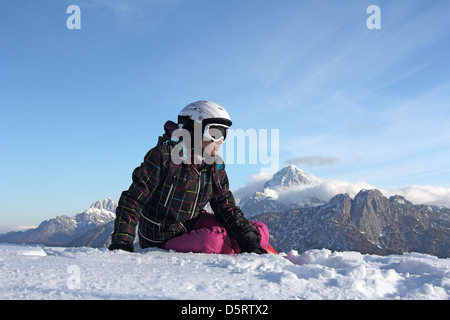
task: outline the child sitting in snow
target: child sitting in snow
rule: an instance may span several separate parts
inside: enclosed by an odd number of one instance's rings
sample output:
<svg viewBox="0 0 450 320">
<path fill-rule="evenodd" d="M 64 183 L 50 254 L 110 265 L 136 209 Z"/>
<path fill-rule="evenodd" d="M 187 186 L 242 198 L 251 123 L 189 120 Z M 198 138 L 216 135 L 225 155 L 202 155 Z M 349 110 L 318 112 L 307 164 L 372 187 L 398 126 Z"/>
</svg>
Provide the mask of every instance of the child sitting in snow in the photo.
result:
<svg viewBox="0 0 450 320">
<path fill-rule="evenodd" d="M 267 253 L 266 249 L 272 250 L 268 243 L 269 235 L 267 227 L 262 222 L 251 222 L 246 219 L 239 207 L 235 205 L 235 200 L 230 190 L 224 164 L 217 152 L 226 137 L 227 131 L 232 123 L 227 111 L 218 104 L 208 101 L 197 101 L 186 106 L 178 115 L 178 125 L 169 120 L 164 126 L 165 134 L 159 138 L 157 145 L 147 153 L 143 163 L 135 169 L 132 176 L 133 182 L 129 189 L 121 194 L 117 210 L 110 250 L 119 249 L 132 251 L 138 222 L 139 243 L 141 248 L 156 247 L 175 250 L 180 252 L 217 253 L 229 254 L 242 252 Z M 202 210 L 209 202 L 215 214 Z"/>
</svg>

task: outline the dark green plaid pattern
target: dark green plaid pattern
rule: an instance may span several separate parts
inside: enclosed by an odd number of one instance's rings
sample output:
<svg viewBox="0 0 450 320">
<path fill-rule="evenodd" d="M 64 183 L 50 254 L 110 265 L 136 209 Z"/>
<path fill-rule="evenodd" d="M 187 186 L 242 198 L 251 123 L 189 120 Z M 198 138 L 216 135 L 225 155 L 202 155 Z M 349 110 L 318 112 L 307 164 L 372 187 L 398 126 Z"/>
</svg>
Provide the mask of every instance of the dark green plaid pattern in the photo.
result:
<svg viewBox="0 0 450 320">
<path fill-rule="evenodd" d="M 134 170 L 132 176 L 133 182 L 129 189 L 122 193 L 116 212 L 116 217 L 112 239 L 113 243 L 123 242 L 132 244 L 135 238 L 135 231 L 137 223 L 141 247 L 160 246 L 173 237 L 190 231 L 199 214 L 209 201 L 217 219 L 239 242 L 241 236 L 251 231 L 257 233 L 252 225 L 243 215 L 239 207 L 235 205 L 235 200 L 229 188 L 229 184 L 224 165 L 218 165 L 214 175 L 210 165 L 206 165 L 200 170 L 190 175 L 182 165 L 175 165 L 170 159 L 173 143 L 160 137 L 158 145 L 147 153 L 142 164 Z"/>
</svg>

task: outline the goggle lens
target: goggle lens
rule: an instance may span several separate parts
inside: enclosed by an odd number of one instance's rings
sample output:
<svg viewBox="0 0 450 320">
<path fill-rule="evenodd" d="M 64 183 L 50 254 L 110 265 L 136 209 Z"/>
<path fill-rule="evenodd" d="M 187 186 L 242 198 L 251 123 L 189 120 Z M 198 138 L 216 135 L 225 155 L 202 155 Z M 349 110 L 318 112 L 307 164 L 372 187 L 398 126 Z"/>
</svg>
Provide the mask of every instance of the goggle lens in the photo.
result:
<svg viewBox="0 0 450 320">
<path fill-rule="evenodd" d="M 205 129 L 204 135 L 206 138 L 211 140 L 217 142 L 221 140 L 225 140 L 227 135 L 228 129 L 228 127 L 216 125 L 208 125 Z"/>
</svg>

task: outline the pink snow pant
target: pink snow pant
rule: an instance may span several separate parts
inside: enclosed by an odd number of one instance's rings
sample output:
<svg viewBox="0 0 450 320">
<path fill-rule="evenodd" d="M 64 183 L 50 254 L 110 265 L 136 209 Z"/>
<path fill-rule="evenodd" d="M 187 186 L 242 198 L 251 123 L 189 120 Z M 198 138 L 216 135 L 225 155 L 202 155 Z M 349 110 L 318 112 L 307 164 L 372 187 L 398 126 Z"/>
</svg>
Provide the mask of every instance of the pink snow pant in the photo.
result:
<svg viewBox="0 0 450 320">
<path fill-rule="evenodd" d="M 211 253 L 222 254 L 231 254 L 240 253 L 241 251 L 236 240 L 229 236 L 223 225 L 216 221 L 213 214 L 203 211 L 198 220 L 191 231 L 173 238 L 169 240 L 163 245 L 163 249 L 170 250 L 174 250 L 178 252 Z M 261 244 L 262 248 L 266 249 L 269 241 L 269 232 L 267 227 L 264 223 L 257 221 L 251 221 L 251 222 L 261 235 Z"/>
</svg>

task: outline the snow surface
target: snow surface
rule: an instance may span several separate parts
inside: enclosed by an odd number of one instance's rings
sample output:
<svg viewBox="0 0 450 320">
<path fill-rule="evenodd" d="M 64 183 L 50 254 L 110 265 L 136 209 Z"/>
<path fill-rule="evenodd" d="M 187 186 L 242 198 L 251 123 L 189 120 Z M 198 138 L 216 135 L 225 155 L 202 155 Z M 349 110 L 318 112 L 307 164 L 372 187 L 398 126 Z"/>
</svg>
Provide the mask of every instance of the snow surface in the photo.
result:
<svg viewBox="0 0 450 320">
<path fill-rule="evenodd" d="M 326 249 L 305 251 L 302 255 L 295 251 L 273 255 L 242 254 L 238 255 L 216 255 L 170 252 L 159 249 L 151 249 L 133 253 L 90 248 L 71 248 L 0 244 L 0 299 L 163 299 L 204 300 L 271 299 L 275 300 L 302 299 L 450 299 L 450 259 L 439 259 L 430 255 L 414 253 L 386 256 L 366 255 L 355 252 L 332 252 Z"/>
</svg>

